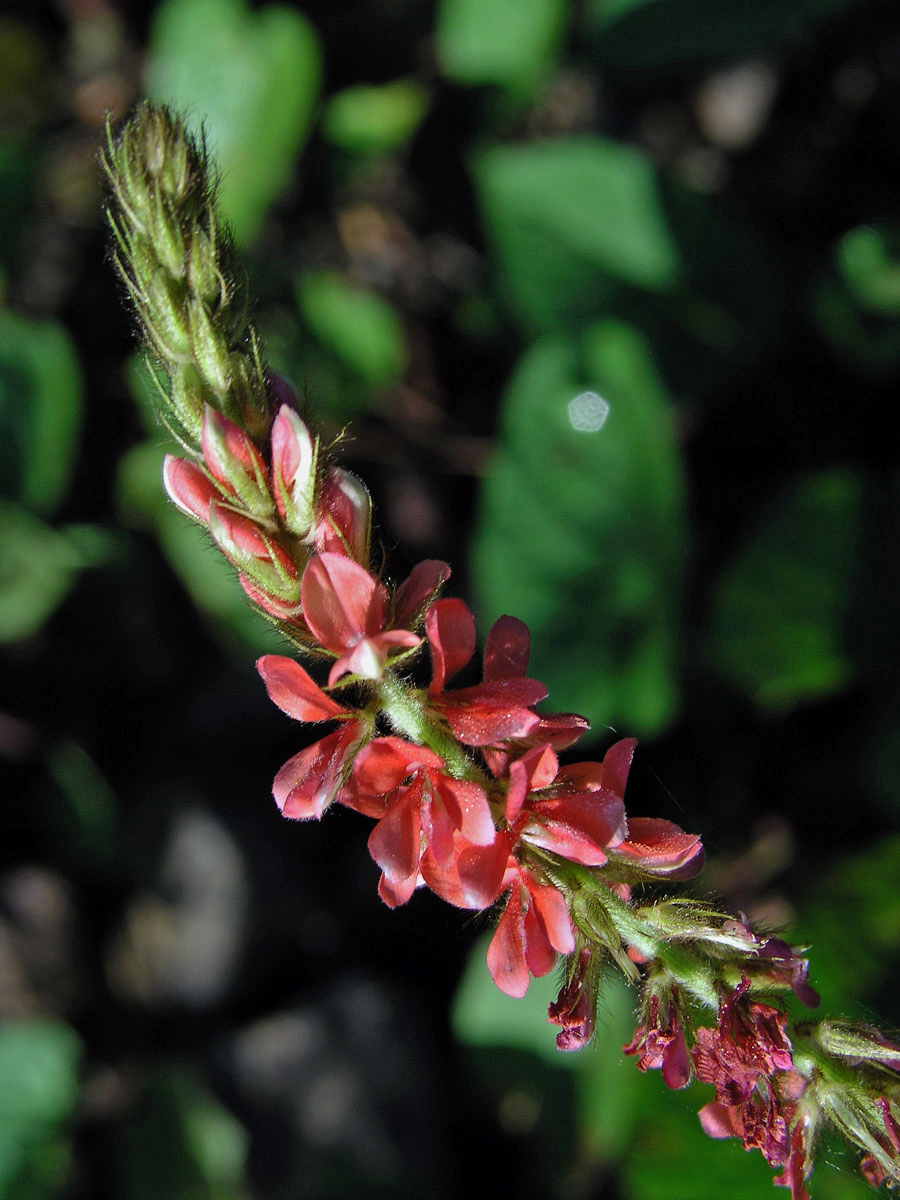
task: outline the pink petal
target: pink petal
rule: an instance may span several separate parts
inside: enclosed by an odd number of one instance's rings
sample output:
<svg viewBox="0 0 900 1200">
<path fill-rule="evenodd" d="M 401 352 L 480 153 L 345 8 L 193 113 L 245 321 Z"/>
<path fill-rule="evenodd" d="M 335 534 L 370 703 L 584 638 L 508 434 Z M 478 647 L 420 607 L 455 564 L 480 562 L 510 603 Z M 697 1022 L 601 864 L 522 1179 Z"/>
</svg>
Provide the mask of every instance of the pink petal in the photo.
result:
<svg viewBox="0 0 900 1200">
<path fill-rule="evenodd" d="M 603 760 L 603 786 L 614 794 L 623 798 L 635 748 L 638 740 L 630 737 L 619 741 L 609 748 Z"/>
<path fill-rule="evenodd" d="M 354 643 L 347 653 L 340 656 L 332 666 L 328 679 L 328 684 L 331 688 L 346 674 L 354 674 L 364 678 L 376 680 L 381 678 L 386 667 L 388 659 L 388 650 L 396 646 L 412 648 L 418 645 L 422 639 L 408 631 L 393 630 L 370 637 L 363 637 Z"/>
<path fill-rule="evenodd" d="M 321 489 L 313 537 L 316 550 L 319 554 L 334 553 L 341 557 L 348 556 L 360 563 L 368 562 L 371 519 L 371 500 L 363 482 L 350 472 L 338 467 L 330 467 Z"/>
<path fill-rule="evenodd" d="M 264 681 L 269 697 L 283 711 L 295 720 L 310 722 L 324 721 L 346 713 L 349 711 L 327 696 L 300 664 L 283 656 L 266 654 L 257 661 L 257 668 Z"/>
<path fill-rule="evenodd" d="M 539 723 L 540 717 L 528 709 L 546 696 L 546 689 L 537 681 L 525 679 L 497 681 L 447 693 L 433 700 L 433 707 L 445 716 L 459 740 L 470 747 L 496 743 L 510 738 L 526 736 Z"/>
<path fill-rule="evenodd" d="M 439 794 L 435 794 L 430 803 L 423 803 L 421 816 L 423 829 L 426 841 L 436 860 L 443 865 L 452 861 L 454 853 L 454 823 Z"/>
<path fill-rule="evenodd" d="M 557 757 L 549 746 L 540 746 L 525 753 L 522 757 L 511 764 L 509 770 L 509 786 L 507 798 L 506 814 L 507 820 L 511 823 L 515 821 L 529 792 L 547 787 L 556 778 L 559 766 Z"/>
<path fill-rule="evenodd" d="M 699 835 L 687 834 L 672 822 L 658 818 L 631 818 L 628 823 L 629 837 L 616 847 L 616 853 L 630 858 L 638 866 L 655 874 L 664 874 L 671 878 L 691 878 L 702 869 L 704 853 Z"/>
<path fill-rule="evenodd" d="M 625 828 L 625 810 L 621 800 L 602 798 L 594 792 L 541 800 L 533 809 L 534 819 L 527 827 L 523 835 L 531 844 L 540 846 L 575 862 L 590 866 L 602 866 L 608 861 L 607 849 L 621 842 Z"/>
<path fill-rule="evenodd" d="M 212 503 L 209 508 L 209 525 L 211 534 L 222 551 L 230 558 L 238 558 L 246 556 L 263 560 L 271 560 L 274 543 L 267 541 L 257 523 L 249 518 L 237 513 L 223 505 Z"/>
<path fill-rule="evenodd" d="M 511 890 L 508 902 L 487 952 L 487 964 L 493 980 L 501 991 L 515 998 L 522 998 L 526 993 L 530 983 L 530 977 L 525 958 L 524 940 L 525 936 L 520 887 L 516 886 Z"/>
<path fill-rule="evenodd" d="M 417 872 L 405 879 L 395 882 L 390 881 L 384 873 L 382 873 L 378 887 L 379 896 L 388 907 L 393 908 L 399 907 L 408 902 L 415 890 L 417 882 Z"/>
<path fill-rule="evenodd" d="M 698 1114 L 702 1127 L 708 1136 L 718 1139 L 742 1135 L 742 1128 L 739 1121 L 736 1129 L 733 1120 L 734 1110 L 716 1101 L 712 1101 L 699 1110 Z"/>
<path fill-rule="evenodd" d="M 468 781 L 455 780 L 445 775 L 433 777 L 434 789 L 439 793 L 453 816 L 457 827 L 467 841 L 478 846 L 488 846 L 493 844 L 496 836 L 496 831 L 492 814 L 485 792 L 478 784 Z"/>
<path fill-rule="evenodd" d="M 525 911 L 524 920 L 525 950 L 526 963 L 531 974 L 538 978 L 549 973 L 554 968 L 558 955 L 550 943 L 540 915 L 531 903 Z"/>
<path fill-rule="evenodd" d="M 291 622 L 294 627 L 305 631 L 307 627 L 301 616 L 302 609 L 299 600 L 295 601 L 285 600 L 271 595 L 244 574 L 238 574 L 239 581 L 248 598 L 266 612 L 278 619 Z"/>
<path fill-rule="evenodd" d="M 430 889 L 447 902 L 461 908 L 482 910 L 491 906 L 504 890 L 504 878 L 515 836 L 509 830 L 497 835 L 493 845 L 486 847 L 471 846 L 460 834 L 456 834 L 454 840 L 456 858 L 450 864 L 441 865 L 426 847 L 420 869 L 425 882 Z"/>
<path fill-rule="evenodd" d="M 541 714 L 541 722 L 531 737 L 545 741 L 556 751 L 568 749 L 578 741 L 584 733 L 590 729 L 590 722 L 585 718 L 575 713 L 561 713 L 557 714 Z"/>
<path fill-rule="evenodd" d="M 375 738 L 357 755 L 354 767 L 354 777 L 361 788 L 368 792 L 377 794 L 392 791 L 401 784 L 416 770 L 423 767 L 429 767 L 439 770 L 444 764 L 437 754 L 425 747 L 421 747 L 398 737 Z"/>
<path fill-rule="evenodd" d="M 540 918 L 550 945 L 561 954 L 571 954 L 575 948 L 574 934 L 567 902 L 562 893 L 555 887 L 528 883 L 534 909 Z"/>
<path fill-rule="evenodd" d="M 484 651 L 484 681 L 488 682 L 525 676 L 530 654 L 530 633 L 526 624 L 517 618 L 510 616 L 501 616 L 495 623 L 489 632 Z"/>
<path fill-rule="evenodd" d="M 338 652 L 350 649 L 361 637 L 379 632 L 383 624 L 383 592 L 371 575 L 359 564 L 339 554 L 325 552 L 311 559 L 304 573 L 301 592 L 304 616 L 313 633 L 326 648 Z"/>
<path fill-rule="evenodd" d="M 425 622 L 434 668 L 433 679 L 429 689 L 432 694 L 442 692 L 447 681 L 469 662 L 475 650 L 476 634 L 474 616 L 462 600 L 453 598 L 435 601 L 427 611 Z"/>
<path fill-rule="evenodd" d="M 232 478 L 235 474 L 242 475 L 251 480 L 259 478 L 265 480 L 268 473 L 264 461 L 248 435 L 235 423 L 207 404 L 205 408 L 202 433 L 202 444 L 205 460 L 211 472 L 223 484 L 233 491 Z"/>
<path fill-rule="evenodd" d="M 421 784 L 414 784 L 399 793 L 397 801 L 373 829 L 368 840 L 369 852 L 389 881 L 396 883 L 416 873 L 421 855 L 421 838 L 420 807 L 422 799 Z"/>
<path fill-rule="evenodd" d="M 368 730 L 367 723 L 359 721 L 348 721 L 340 728 L 288 760 L 277 774 L 273 786 L 273 794 L 284 816 L 295 819 L 319 819 L 328 805 L 334 800 L 344 781 L 353 754 L 364 738 Z"/>
<path fill-rule="evenodd" d="M 425 560 L 417 565 L 397 591 L 394 600 L 394 613 L 393 624 L 401 628 L 410 628 L 418 617 L 423 606 L 431 601 L 439 589 L 451 576 L 451 569 L 448 564 L 439 560 Z"/>
</svg>

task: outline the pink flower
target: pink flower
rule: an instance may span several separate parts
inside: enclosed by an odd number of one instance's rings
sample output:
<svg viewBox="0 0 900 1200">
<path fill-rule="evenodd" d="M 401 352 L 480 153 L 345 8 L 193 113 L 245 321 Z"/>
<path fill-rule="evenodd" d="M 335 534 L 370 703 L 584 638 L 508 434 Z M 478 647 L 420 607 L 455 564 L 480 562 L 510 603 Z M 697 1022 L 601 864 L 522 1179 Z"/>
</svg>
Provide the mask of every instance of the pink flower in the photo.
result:
<svg viewBox="0 0 900 1200">
<path fill-rule="evenodd" d="M 640 876 L 661 877 L 680 880 L 692 878 L 702 869 L 705 855 L 699 835 L 687 834 L 673 822 L 658 818 L 628 818 L 628 837 L 616 846 L 613 856 L 621 863 L 626 864 Z"/>
<path fill-rule="evenodd" d="M 422 639 L 408 630 L 385 628 L 388 615 L 388 595 L 384 586 L 378 582 L 359 564 L 341 554 L 326 552 L 311 559 L 303 575 L 301 594 L 303 615 L 311 631 L 323 647 L 338 655 L 327 682 L 331 688 L 344 674 L 351 673 L 373 680 L 381 677 L 391 649 L 416 647 Z"/>
<path fill-rule="evenodd" d="M 676 1090 L 687 1086 L 691 1078 L 691 1062 L 677 1005 L 677 992 L 673 989 L 671 999 L 661 1001 L 660 993 L 654 992 L 651 998 L 646 1023 L 639 1025 L 631 1043 L 622 1049 L 626 1055 L 642 1055 L 637 1063 L 638 1068 L 645 1072 L 649 1069 L 661 1069 L 663 1080 L 669 1088 Z"/>
<path fill-rule="evenodd" d="M 539 725 L 541 719 L 531 707 L 547 696 L 546 688 L 538 681 L 498 672 L 518 670 L 521 650 L 513 636 L 501 650 L 497 638 L 489 639 L 490 657 L 486 655 L 485 682 L 475 686 L 451 691 L 445 690 L 446 682 L 469 662 L 475 651 L 475 622 L 472 613 L 462 601 L 454 598 L 434 601 L 426 615 L 426 633 L 431 650 L 434 670 L 429 692 L 429 705 L 447 720 L 457 738 L 468 746 L 486 746 L 527 735 Z M 527 630 L 520 621 L 515 624 L 524 630 L 527 638 Z M 508 626 L 513 618 L 501 618 Z"/>
<path fill-rule="evenodd" d="M 164 459 L 163 474 L 163 482 L 170 499 L 183 512 L 205 525 L 209 523 L 209 512 L 211 503 L 224 499 L 223 493 L 212 481 L 207 473 L 195 463 L 168 453 Z"/>
<path fill-rule="evenodd" d="M 206 404 L 202 432 L 202 447 L 207 467 L 226 493 L 237 498 L 248 512 L 262 517 L 273 513 L 274 505 L 270 490 L 268 468 L 253 441 L 241 428 L 211 406 Z"/>
<path fill-rule="evenodd" d="M 455 852 L 454 833 L 459 832 L 468 844 L 486 846 L 493 843 L 496 832 L 487 798 L 482 788 L 474 782 L 458 780 L 445 773 L 443 761 L 436 753 L 397 737 L 376 738 L 358 755 L 354 769 L 355 792 L 343 802 L 379 820 L 368 841 L 370 853 L 383 872 L 378 892 L 392 908 L 407 901 L 416 887 L 423 850 L 427 847 L 438 863 L 449 864 Z"/>
<path fill-rule="evenodd" d="M 306 424 L 292 406 L 283 403 L 272 425 L 271 442 L 272 472 L 276 504 L 281 517 L 291 531 L 302 537 L 308 534 L 313 521 L 318 451 L 318 439 L 312 436 Z"/>
<path fill-rule="evenodd" d="M 298 663 L 283 656 L 270 655 L 259 658 L 257 665 L 271 700 L 289 716 L 298 721 L 319 722 L 340 718 L 342 727 L 290 758 L 276 775 L 272 792 L 284 816 L 296 819 L 319 819 L 327 807 L 340 796 L 347 784 L 354 757 L 369 736 L 371 723 L 368 719 L 352 719 L 355 712 L 340 705 L 324 692 Z"/>
</svg>

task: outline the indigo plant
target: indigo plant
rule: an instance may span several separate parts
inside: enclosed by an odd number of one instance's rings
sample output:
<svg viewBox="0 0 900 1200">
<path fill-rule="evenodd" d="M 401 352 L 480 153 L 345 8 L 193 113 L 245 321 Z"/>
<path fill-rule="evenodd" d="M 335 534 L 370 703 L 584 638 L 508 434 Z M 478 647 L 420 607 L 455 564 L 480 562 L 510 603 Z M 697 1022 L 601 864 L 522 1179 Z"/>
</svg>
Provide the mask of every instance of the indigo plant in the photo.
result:
<svg viewBox="0 0 900 1200">
<path fill-rule="evenodd" d="M 377 891 L 388 907 L 403 905 L 423 886 L 458 908 L 499 913 L 486 962 L 497 987 L 514 998 L 561 963 L 561 987 L 548 1012 L 560 1051 L 577 1051 L 593 1039 L 599 992 L 609 970 L 619 970 L 634 988 L 637 1021 L 633 1040 L 624 1049 L 640 1070 L 659 1069 L 668 1088 L 683 1089 L 696 1079 L 716 1089 L 698 1115 L 710 1137 L 737 1137 L 779 1171 L 774 1182 L 804 1200 L 816 1149 L 829 1125 L 860 1150 L 862 1173 L 875 1186 L 900 1182 L 900 1049 L 873 1026 L 809 1016 L 819 1005 L 803 949 L 753 928 L 744 918 L 674 891 L 669 885 L 695 877 L 704 865 L 701 838 L 668 820 L 626 814 L 625 793 L 636 741 L 618 740 L 600 761 L 559 761 L 588 730 L 584 717 L 539 709 L 548 692 L 528 675 L 529 631 L 515 616 L 501 616 L 484 639 L 482 682 L 455 688 L 452 681 L 476 655 L 476 619 L 462 600 L 444 595 L 451 568 L 443 561 L 421 561 L 404 582 L 394 583 L 373 554 L 371 502 L 365 485 L 336 462 L 336 451 L 311 428 L 289 383 L 267 367 L 227 236 L 217 216 L 215 173 L 205 149 L 166 108 L 145 104 L 107 147 L 115 262 L 133 303 L 156 380 L 159 417 L 182 449 L 165 460 L 164 483 L 172 502 L 203 527 L 233 566 L 249 600 L 282 634 L 295 656 L 266 654 L 256 665 L 271 699 L 288 717 L 329 730 L 283 765 L 274 779 L 274 797 L 285 818 L 318 821 L 337 802 L 372 820 L 368 848 L 381 873 Z"/>
</svg>

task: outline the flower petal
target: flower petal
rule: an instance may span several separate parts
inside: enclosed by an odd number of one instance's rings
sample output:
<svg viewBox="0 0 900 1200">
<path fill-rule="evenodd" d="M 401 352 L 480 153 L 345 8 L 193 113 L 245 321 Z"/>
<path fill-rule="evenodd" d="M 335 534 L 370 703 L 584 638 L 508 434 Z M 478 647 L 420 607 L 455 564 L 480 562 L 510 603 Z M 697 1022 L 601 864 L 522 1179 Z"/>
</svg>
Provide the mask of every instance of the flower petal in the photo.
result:
<svg viewBox="0 0 900 1200">
<path fill-rule="evenodd" d="M 526 993 L 530 983 L 530 976 L 525 957 L 525 933 L 522 906 L 521 887 L 513 886 L 506 907 L 487 951 L 487 964 L 493 980 L 501 991 L 515 998 L 522 998 Z"/>
<path fill-rule="evenodd" d="M 291 758 L 277 774 L 273 786 L 273 794 L 284 816 L 295 819 L 319 819 L 328 805 L 333 802 L 345 781 L 352 757 L 368 732 L 367 723 L 360 721 L 348 721 L 342 727 Z"/>
<path fill-rule="evenodd" d="M 510 823 L 515 821 L 529 792 L 549 786 L 556 778 L 559 767 L 557 756 L 548 744 L 529 750 L 519 759 L 513 762 L 509 768 L 509 785 L 507 798 L 506 817 Z"/>
<path fill-rule="evenodd" d="M 609 748 L 603 760 L 603 786 L 614 794 L 623 797 L 635 749 L 637 745 L 637 739 L 627 738 L 619 741 Z"/>
<path fill-rule="evenodd" d="M 547 885 L 538 885 L 529 881 L 529 889 L 535 911 L 539 915 L 550 945 L 561 954 L 569 954 L 575 950 L 575 940 L 567 900 L 557 888 Z"/>
<path fill-rule="evenodd" d="M 257 661 L 257 668 L 264 681 L 269 697 L 283 712 L 298 721 L 313 722 L 328 720 L 350 711 L 338 704 L 321 689 L 298 662 L 279 655 L 265 655 Z"/>
<path fill-rule="evenodd" d="M 382 872 L 378 887 L 378 893 L 383 902 L 391 908 L 396 908 L 408 902 L 415 890 L 417 883 L 417 873 L 414 873 L 405 879 L 395 882 L 388 879 L 386 875 Z"/>
<path fill-rule="evenodd" d="M 422 800 L 421 780 L 398 793 L 397 801 L 373 829 L 368 840 L 369 852 L 390 882 L 396 883 L 416 874 L 421 854 L 421 835 L 420 808 Z"/>
<path fill-rule="evenodd" d="M 453 816 L 456 827 L 467 841 L 478 846 L 492 846 L 496 836 L 496 829 L 486 794 L 478 784 L 468 781 L 456 780 L 442 774 L 433 776 L 433 785 Z"/>
<path fill-rule="evenodd" d="M 438 755 L 426 747 L 422 747 L 398 737 L 389 736 L 374 739 L 357 755 L 354 767 L 354 776 L 358 785 L 366 792 L 380 794 L 392 791 L 405 781 L 416 769 L 423 767 L 430 767 L 438 770 L 443 766 L 443 762 Z"/>
<path fill-rule="evenodd" d="M 628 824 L 629 837 L 615 848 L 615 854 L 624 856 L 633 861 L 635 866 L 651 873 L 677 879 L 691 878 L 701 870 L 704 862 L 704 851 L 699 835 L 687 834 L 672 822 L 659 818 L 630 818 Z"/>
<path fill-rule="evenodd" d="M 527 625 L 517 618 L 510 616 L 501 616 L 491 628 L 485 645 L 484 658 L 484 681 L 488 682 L 525 676 L 530 655 L 530 633 Z"/>
<path fill-rule="evenodd" d="M 439 589 L 451 576 L 451 567 L 441 560 L 425 560 L 416 565 L 410 575 L 397 590 L 394 600 L 393 625 L 402 628 L 410 628 L 421 615 L 421 611 L 433 598 Z"/>
<path fill-rule="evenodd" d="M 544 685 L 535 680 L 515 679 L 497 681 L 447 693 L 433 699 L 433 707 L 445 717 L 459 740 L 470 746 L 488 745 L 514 737 L 523 737 L 532 731 L 539 722 L 539 716 L 530 711 L 530 706 L 539 702 L 547 693 Z"/>
<path fill-rule="evenodd" d="M 301 592 L 304 616 L 311 629 L 323 646 L 335 652 L 348 650 L 362 637 L 380 632 L 383 625 L 383 591 L 369 573 L 356 562 L 340 554 L 325 552 L 311 559 L 303 575 Z"/>
<path fill-rule="evenodd" d="M 522 835 L 532 844 L 540 846 L 571 860 L 589 866 L 603 866 L 608 860 L 607 849 L 621 843 L 625 830 L 625 809 L 621 800 L 596 793 L 581 793 L 539 801 L 533 808 L 534 818 Z"/>
<path fill-rule="evenodd" d="M 434 671 L 429 691 L 433 694 L 442 692 L 447 681 L 469 662 L 475 650 L 476 638 L 475 620 L 472 613 L 462 600 L 455 598 L 436 600 L 429 608 L 425 618 L 426 634 L 430 645 Z"/>
</svg>

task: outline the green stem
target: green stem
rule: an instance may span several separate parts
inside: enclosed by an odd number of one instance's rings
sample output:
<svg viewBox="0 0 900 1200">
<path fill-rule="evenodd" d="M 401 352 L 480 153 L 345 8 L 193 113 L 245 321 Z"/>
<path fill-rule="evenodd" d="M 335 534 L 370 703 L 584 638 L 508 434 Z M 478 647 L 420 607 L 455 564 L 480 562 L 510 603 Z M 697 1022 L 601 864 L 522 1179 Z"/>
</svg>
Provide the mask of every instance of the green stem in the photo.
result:
<svg viewBox="0 0 900 1200">
<path fill-rule="evenodd" d="M 394 674 L 387 672 L 375 687 L 383 711 L 396 731 L 411 740 L 432 750 L 442 758 L 449 774 L 455 778 L 476 782 L 484 786 L 488 782 L 486 776 L 455 737 L 438 721 L 431 717 L 421 699 L 419 690 L 408 686 Z"/>
</svg>

